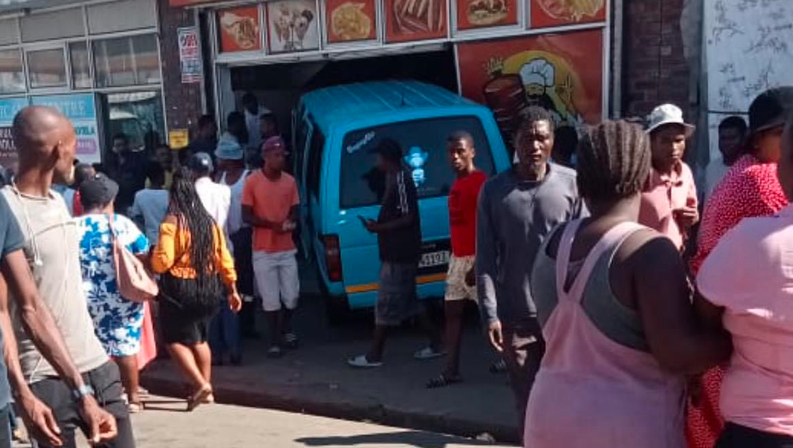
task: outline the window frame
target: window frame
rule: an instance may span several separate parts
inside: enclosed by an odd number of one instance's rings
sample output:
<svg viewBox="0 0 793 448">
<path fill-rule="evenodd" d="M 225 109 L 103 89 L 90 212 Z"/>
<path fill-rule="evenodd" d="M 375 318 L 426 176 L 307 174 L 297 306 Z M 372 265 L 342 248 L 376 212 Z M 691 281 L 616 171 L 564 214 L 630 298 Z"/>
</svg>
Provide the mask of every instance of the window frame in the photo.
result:
<svg viewBox="0 0 793 448">
<path fill-rule="evenodd" d="M 69 89 L 71 86 L 70 80 L 71 74 L 66 42 L 60 42 L 56 45 L 30 45 L 23 47 L 25 71 L 26 77 L 26 84 L 29 91 L 37 93 L 44 91 L 59 89 Z M 34 86 L 33 81 L 33 73 L 31 69 L 30 58 L 30 53 L 37 53 L 56 50 L 60 50 L 63 60 L 63 64 L 64 84 L 52 85 Z"/>
</svg>

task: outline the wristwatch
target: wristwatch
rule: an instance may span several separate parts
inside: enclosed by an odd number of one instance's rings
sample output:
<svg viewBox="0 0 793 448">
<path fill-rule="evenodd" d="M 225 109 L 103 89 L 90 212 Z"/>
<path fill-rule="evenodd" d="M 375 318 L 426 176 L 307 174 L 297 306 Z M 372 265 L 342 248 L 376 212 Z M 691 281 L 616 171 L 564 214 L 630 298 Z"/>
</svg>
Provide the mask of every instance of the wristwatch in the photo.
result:
<svg viewBox="0 0 793 448">
<path fill-rule="evenodd" d="M 74 400 L 78 401 L 82 400 L 85 396 L 89 395 L 94 396 L 95 392 L 93 388 L 90 385 L 84 384 L 76 389 L 72 389 L 71 393 Z"/>
</svg>

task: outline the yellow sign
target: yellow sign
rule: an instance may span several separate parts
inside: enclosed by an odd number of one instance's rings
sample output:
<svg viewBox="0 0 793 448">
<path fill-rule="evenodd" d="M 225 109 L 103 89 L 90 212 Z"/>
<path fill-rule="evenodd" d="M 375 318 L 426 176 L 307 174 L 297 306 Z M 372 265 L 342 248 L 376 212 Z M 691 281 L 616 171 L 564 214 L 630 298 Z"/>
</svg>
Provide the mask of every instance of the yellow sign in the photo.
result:
<svg viewBox="0 0 793 448">
<path fill-rule="evenodd" d="M 181 149 L 187 147 L 189 143 L 189 134 L 187 129 L 175 129 L 169 131 L 169 144 L 172 149 Z"/>
</svg>

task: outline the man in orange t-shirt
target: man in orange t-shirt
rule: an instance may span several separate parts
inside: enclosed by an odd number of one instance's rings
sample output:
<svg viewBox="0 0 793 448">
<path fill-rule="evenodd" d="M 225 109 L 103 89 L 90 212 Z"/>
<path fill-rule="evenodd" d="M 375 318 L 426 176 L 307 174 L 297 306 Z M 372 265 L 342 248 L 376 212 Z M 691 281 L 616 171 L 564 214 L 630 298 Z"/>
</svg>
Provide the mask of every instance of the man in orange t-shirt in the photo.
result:
<svg viewBox="0 0 793 448">
<path fill-rule="evenodd" d="M 271 345 L 267 356 L 280 357 L 283 353 L 282 346 L 296 349 L 298 340 L 290 325 L 291 317 L 298 304 L 299 292 L 299 282 L 296 249 L 292 234 L 296 228 L 298 213 L 299 197 L 295 179 L 283 171 L 287 155 L 282 137 L 271 137 L 261 146 L 265 167 L 247 177 L 243 188 L 242 203 L 243 220 L 254 228 L 253 239 L 253 262 L 256 283 L 261 296 L 271 335 Z"/>
</svg>

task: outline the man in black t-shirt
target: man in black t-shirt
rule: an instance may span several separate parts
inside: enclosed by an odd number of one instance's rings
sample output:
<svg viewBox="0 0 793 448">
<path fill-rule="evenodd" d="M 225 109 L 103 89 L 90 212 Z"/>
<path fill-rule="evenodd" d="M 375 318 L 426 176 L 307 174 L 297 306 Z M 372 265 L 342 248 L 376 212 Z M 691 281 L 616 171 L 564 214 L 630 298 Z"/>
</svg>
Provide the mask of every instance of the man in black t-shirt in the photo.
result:
<svg viewBox="0 0 793 448">
<path fill-rule="evenodd" d="M 402 165 L 402 151 L 400 145 L 393 139 L 382 140 L 374 151 L 378 157 L 377 166 L 386 175 L 386 187 L 377 221 L 364 220 L 363 224 L 368 231 L 377 235 L 381 264 L 378 295 L 375 310 L 376 327 L 373 344 L 368 353 L 347 360 L 350 366 L 365 368 L 380 367 L 389 328 L 400 325 L 405 319 L 417 316 L 421 325 L 431 338 L 429 346 L 415 353 L 415 359 L 429 359 L 442 356 L 440 338 L 419 301 L 416 290 L 416 280 L 421 248 L 421 230 L 417 191 L 410 172 Z"/>
</svg>

